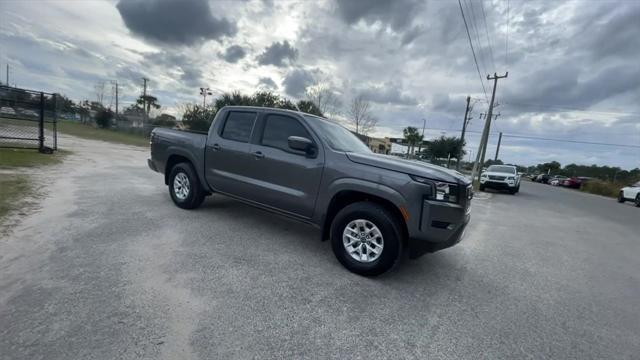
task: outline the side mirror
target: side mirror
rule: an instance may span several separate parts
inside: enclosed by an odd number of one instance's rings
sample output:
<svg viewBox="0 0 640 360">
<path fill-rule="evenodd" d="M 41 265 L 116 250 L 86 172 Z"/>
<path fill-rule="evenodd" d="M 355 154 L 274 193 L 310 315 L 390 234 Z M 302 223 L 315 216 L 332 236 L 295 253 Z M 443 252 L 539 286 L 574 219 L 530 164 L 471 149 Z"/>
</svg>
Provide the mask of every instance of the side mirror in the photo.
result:
<svg viewBox="0 0 640 360">
<path fill-rule="evenodd" d="M 305 152 L 308 155 L 312 155 L 314 152 L 314 147 L 313 142 L 309 139 L 304 137 L 294 136 L 290 136 L 288 139 L 288 145 L 291 149 Z"/>
</svg>

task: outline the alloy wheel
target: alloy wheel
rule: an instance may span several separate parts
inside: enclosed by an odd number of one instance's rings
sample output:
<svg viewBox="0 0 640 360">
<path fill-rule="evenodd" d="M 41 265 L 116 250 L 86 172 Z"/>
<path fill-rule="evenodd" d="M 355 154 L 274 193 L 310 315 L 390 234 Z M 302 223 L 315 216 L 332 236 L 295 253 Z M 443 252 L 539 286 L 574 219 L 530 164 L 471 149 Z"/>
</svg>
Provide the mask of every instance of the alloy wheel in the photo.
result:
<svg viewBox="0 0 640 360">
<path fill-rule="evenodd" d="M 188 197 L 190 190 L 190 183 L 188 178 L 186 174 L 180 171 L 174 178 L 173 187 L 175 196 L 180 200 L 184 200 Z"/>
<path fill-rule="evenodd" d="M 381 232 L 379 228 L 369 220 L 361 219 L 356 219 L 347 224 L 343 232 L 343 245 L 348 254 L 354 259 L 360 262 L 368 263 L 377 260 L 383 252 L 384 244 L 384 240 Z"/>
</svg>

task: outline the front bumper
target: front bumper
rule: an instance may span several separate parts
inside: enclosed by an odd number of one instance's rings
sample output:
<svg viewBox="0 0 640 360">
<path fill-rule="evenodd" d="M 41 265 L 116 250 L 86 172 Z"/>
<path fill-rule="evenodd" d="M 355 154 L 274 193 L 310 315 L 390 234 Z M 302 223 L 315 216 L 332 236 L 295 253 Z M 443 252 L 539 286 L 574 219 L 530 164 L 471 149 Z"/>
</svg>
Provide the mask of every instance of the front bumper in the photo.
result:
<svg viewBox="0 0 640 360">
<path fill-rule="evenodd" d="M 408 243 L 409 247 L 409 257 L 413 259 L 417 258 L 428 252 L 435 252 L 453 246 L 462 240 L 466 227 L 470 220 L 470 203 L 472 196 L 471 188 L 468 194 L 459 204 L 446 203 L 427 199 L 423 199 L 422 209 L 417 229 L 410 230 Z"/>
<path fill-rule="evenodd" d="M 156 166 L 152 160 L 150 159 L 148 159 L 147 162 L 150 169 L 156 172 L 158 172 L 158 170 Z"/>
<path fill-rule="evenodd" d="M 504 180 L 504 181 L 481 178 L 480 183 L 480 184 L 485 186 L 486 187 L 497 189 L 507 189 L 514 188 L 517 186 L 516 181 L 510 181 Z"/>
</svg>

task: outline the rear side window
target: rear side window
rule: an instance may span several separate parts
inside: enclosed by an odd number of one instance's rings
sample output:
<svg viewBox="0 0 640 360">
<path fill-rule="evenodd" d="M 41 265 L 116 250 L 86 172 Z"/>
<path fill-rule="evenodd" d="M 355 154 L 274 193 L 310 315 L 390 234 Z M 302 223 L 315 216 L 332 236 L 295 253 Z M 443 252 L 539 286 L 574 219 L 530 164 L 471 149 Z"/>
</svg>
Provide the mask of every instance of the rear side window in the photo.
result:
<svg viewBox="0 0 640 360">
<path fill-rule="evenodd" d="M 249 142 L 252 130 L 256 117 L 256 112 L 243 112 L 233 111 L 229 113 L 221 133 L 221 137 L 231 140 L 242 142 Z"/>
<path fill-rule="evenodd" d="M 311 136 L 303 126 L 297 119 L 287 116 L 272 114 L 266 117 L 261 143 L 263 145 L 281 149 L 287 151 L 291 151 L 288 145 L 288 137 L 293 136 L 305 137 L 312 140 Z"/>
</svg>

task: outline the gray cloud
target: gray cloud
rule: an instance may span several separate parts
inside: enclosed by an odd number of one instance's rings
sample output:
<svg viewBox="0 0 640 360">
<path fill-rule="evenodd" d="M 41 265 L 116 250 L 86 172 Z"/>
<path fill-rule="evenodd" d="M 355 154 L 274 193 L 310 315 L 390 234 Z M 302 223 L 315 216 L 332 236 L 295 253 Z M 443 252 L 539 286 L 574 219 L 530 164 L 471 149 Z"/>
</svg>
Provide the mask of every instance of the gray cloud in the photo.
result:
<svg viewBox="0 0 640 360">
<path fill-rule="evenodd" d="M 264 52 L 257 57 L 258 63 L 261 65 L 273 65 L 279 67 L 284 67 L 287 63 L 291 64 L 297 59 L 298 55 L 298 50 L 293 47 L 286 39 L 285 41 L 281 42 L 275 42 L 266 48 Z"/>
<path fill-rule="evenodd" d="M 184 0 L 180 1 L 166 0 L 121 0 L 116 6 L 126 26 L 134 33 L 152 41 L 169 44 L 184 45 L 191 45 L 197 42 L 213 39 L 218 40 L 225 36 L 233 36 L 237 31 L 236 25 L 225 18 L 217 18 L 213 16 L 207 0 Z"/>
<path fill-rule="evenodd" d="M 368 24 L 372 24 L 378 22 L 389 26 L 396 31 L 405 29 L 411 23 L 413 18 L 422 8 L 424 2 L 417 0 L 398 0 L 394 1 L 384 0 L 339 0 L 335 3 L 338 16 L 348 24 L 354 24 L 361 20 Z"/>
<path fill-rule="evenodd" d="M 202 79 L 203 75 L 201 69 L 194 67 L 189 67 L 183 68 L 183 72 L 181 76 L 181 79 L 185 85 L 189 87 L 194 88 L 198 87 L 202 85 Z"/>
<path fill-rule="evenodd" d="M 233 45 L 229 47 L 223 52 L 220 52 L 219 55 L 222 58 L 226 61 L 230 63 L 235 63 L 237 62 L 246 56 L 246 52 L 243 47 L 242 47 L 238 45 Z"/>
<path fill-rule="evenodd" d="M 358 91 L 361 96 L 366 100 L 381 104 L 411 105 L 416 105 L 417 101 L 414 97 L 402 93 L 398 85 L 391 83 L 386 83 L 382 86 L 377 86 L 365 88 Z"/>
<path fill-rule="evenodd" d="M 313 72 L 302 69 L 294 69 L 287 73 L 283 81 L 283 85 L 285 89 L 286 94 L 296 97 L 301 97 L 304 93 L 307 87 L 311 85 L 315 82 L 315 77 Z"/>
<path fill-rule="evenodd" d="M 264 77 L 260 78 L 258 83 L 258 87 L 262 87 L 268 89 L 277 89 L 278 87 L 274 80 L 268 77 Z"/>
<path fill-rule="evenodd" d="M 506 90 L 506 99 L 516 107 L 529 104 L 550 104 L 547 108 L 534 109 L 539 112 L 550 112 L 557 110 L 551 104 L 558 104 L 566 107 L 585 108 L 621 94 L 631 91 L 638 91 L 638 83 L 640 79 L 640 67 L 612 66 L 602 69 L 594 74 L 592 73 L 593 69 L 585 69 L 568 63 L 561 66 L 532 73 L 525 77 L 523 82 Z M 546 76 L 551 72 L 555 76 Z M 536 84 L 535 88 L 529 85 Z"/>
</svg>

